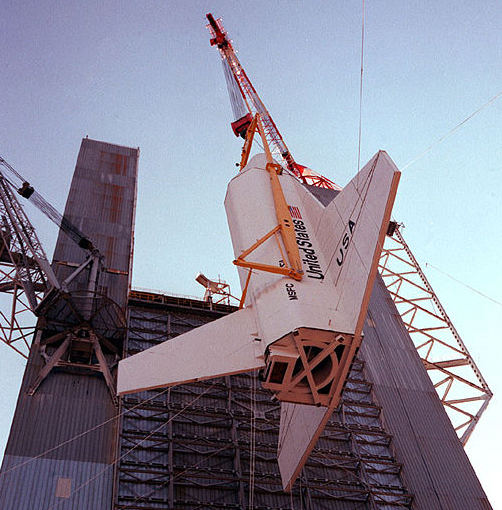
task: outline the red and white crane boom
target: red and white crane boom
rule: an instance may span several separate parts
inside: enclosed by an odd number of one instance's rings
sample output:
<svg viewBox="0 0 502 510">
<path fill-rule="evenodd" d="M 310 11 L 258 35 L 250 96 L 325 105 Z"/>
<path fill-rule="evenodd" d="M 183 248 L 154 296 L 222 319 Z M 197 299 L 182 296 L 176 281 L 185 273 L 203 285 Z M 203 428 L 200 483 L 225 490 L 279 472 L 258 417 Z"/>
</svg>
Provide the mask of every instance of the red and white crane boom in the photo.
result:
<svg viewBox="0 0 502 510">
<path fill-rule="evenodd" d="M 209 22 L 207 26 L 211 34 L 210 44 L 217 47 L 221 56 L 233 111 L 236 120 L 231 124 L 234 134 L 244 138 L 254 116 L 259 113 L 267 141 L 275 161 L 282 162 L 285 167 L 304 183 L 324 188 L 335 189 L 340 189 L 337 185 L 325 177 L 304 166 L 298 164 L 294 159 L 271 116 L 239 61 L 220 19 L 215 19 L 211 13 L 206 15 Z"/>
</svg>

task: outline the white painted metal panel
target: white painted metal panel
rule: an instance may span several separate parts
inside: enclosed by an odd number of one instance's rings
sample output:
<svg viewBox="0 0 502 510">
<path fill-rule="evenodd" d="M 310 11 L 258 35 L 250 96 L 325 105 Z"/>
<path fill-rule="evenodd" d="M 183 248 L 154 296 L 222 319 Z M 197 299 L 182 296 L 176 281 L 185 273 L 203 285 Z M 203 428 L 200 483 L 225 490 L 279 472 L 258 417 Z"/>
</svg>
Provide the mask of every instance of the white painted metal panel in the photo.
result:
<svg viewBox="0 0 502 510">
<path fill-rule="evenodd" d="M 302 281 L 294 281 L 287 277 L 270 273 L 254 271 L 250 281 L 246 304 L 254 307 L 260 336 L 266 346 L 299 327 L 308 327 L 329 330 L 340 330 L 333 324 L 334 304 L 338 301 L 335 287 L 325 282 L 325 270 L 327 263 L 320 250 L 320 245 L 315 236 L 315 228 L 320 218 L 323 207 L 314 197 L 307 198 L 308 191 L 296 178 L 284 172 L 279 178 L 287 204 L 297 210 L 292 216 L 304 275 Z M 271 189 L 269 175 L 266 169 L 266 157 L 261 153 L 252 158 L 244 170 L 231 180 L 228 187 L 225 204 L 235 255 L 237 257 L 278 225 Z M 278 265 L 283 256 L 273 236 L 247 257 L 249 261 L 273 265 Z M 238 268 L 242 286 L 244 286 L 248 273 L 248 269 Z M 297 299 L 291 299 L 287 291 L 286 284 L 293 286 Z"/>
<path fill-rule="evenodd" d="M 186 333 L 121 361 L 119 365 L 117 388 L 119 394 L 129 393 L 171 385 L 182 382 L 201 380 L 223 375 L 227 375 L 262 368 L 264 364 L 261 354 L 260 342 L 256 339 L 256 328 L 252 311 L 246 308 Z"/>
<path fill-rule="evenodd" d="M 297 468 L 304 465 L 310 453 L 308 447 L 327 413 L 331 414 L 331 410 L 328 410 L 324 407 L 315 407 L 308 405 L 295 404 L 282 402 L 281 407 L 280 428 L 278 444 L 278 459 L 282 483 L 285 489 L 289 489 L 297 475 L 296 472 Z"/>
<path fill-rule="evenodd" d="M 322 244 L 322 250 L 329 261 L 327 269 L 338 291 L 337 312 L 353 332 L 362 309 L 353 303 L 361 303 L 375 259 L 375 253 L 381 251 L 400 174 L 397 168 L 385 152 L 379 151 L 343 189 L 327 207 L 319 223 L 316 233 Z M 348 222 L 353 222 L 352 233 Z"/>
</svg>

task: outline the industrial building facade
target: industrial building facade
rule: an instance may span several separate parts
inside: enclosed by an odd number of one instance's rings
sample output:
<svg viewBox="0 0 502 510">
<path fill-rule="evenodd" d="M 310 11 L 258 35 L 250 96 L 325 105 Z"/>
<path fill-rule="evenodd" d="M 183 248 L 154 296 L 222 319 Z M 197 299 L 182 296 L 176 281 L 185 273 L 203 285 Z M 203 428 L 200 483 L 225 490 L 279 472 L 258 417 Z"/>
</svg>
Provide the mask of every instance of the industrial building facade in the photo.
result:
<svg viewBox="0 0 502 510">
<path fill-rule="evenodd" d="M 403 483 L 400 466 L 395 457 L 391 437 L 381 422 L 381 407 L 374 401 L 370 383 L 366 381 L 364 360 L 359 359 L 353 366 L 344 394 L 343 403 L 334 415 L 294 490 L 291 495 L 283 492 L 276 458 L 280 415 L 280 404 L 271 400 L 270 392 L 260 388 L 257 374 L 243 374 L 156 391 L 124 396 L 116 508 L 178 508 L 287 509 L 294 508 L 317 509 L 348 508 L 410 508 L 413 496 Z M 132 354 L 185 332 L 233 310 L 226 306 L 216 305 L 211 308 L 205 302 L 133 291 L 130 298 L 127 355 Z"/>
<path fill-rule="evenodd" d="M 382 279 L 377 278 L 370 303 L 361 349 L 350 373 L 341 401 L 291 493 L 283 493 L 276 457 L 281 407 L 261 388 L 258 374 L 244 374 L 128 395 L 117 400 L 109 387 L 108 373 L 115 377 L 117 359 L 136 353 L 237 310 L 230 306 L 185 298 L 129 290 L 133 231 L 138 150 L 85 139 L 82 143 L 65 215 L 89 235 L 103 254 L 106 270 L 102 271 L 89 318 L 80 323 L 64 311 L 82 303 L 78 296 L 88 289 L 89 270 L 73 280 L 69 300 L 48 309 L 31 350 L 0 475 L 0 510 L 238 509 L 383 510 L 406 508 L 421 510 L 487 510 L 491 508 Z M 83 252 L 60 235 L 53 263 L 61 277 L 83 261 Z M 69 347 L 33 392 L 33 384 L 63 344 L 66 335 Z M 326 204 L 331 198 L 324 190 L 320 199 Z M 97 360 L 100 347 L 107 366 Z M 98 347 L 87 338 L 99 338 Z"/>
</svg>

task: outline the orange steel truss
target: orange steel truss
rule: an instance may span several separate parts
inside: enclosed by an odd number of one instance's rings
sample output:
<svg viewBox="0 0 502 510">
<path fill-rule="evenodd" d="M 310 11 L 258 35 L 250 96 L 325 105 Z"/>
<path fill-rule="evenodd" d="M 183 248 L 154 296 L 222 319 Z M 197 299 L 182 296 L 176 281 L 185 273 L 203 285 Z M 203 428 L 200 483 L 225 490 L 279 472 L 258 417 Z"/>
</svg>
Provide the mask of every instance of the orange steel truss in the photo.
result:
<svg viewBox="0 0 502 510">
<path fill-rule="evenodd" d="M 267 160 L 266 170 L 269 174 L 274 204 L 278 225 L 238 256 L 232 263 L 239 266 L 284 275 L 300 281 L 303 273 L 301 261 L 293 227 L 293 223 L 278 176 L 282 171 L 282 167 L 273 162 L 273 158 L 262 123 L 260 115 L 256 114 L 250 125 L 242 152 L 240 171 L 242 171 L 244 166 L 247 162 L 254 136 L 255 128 L 260 132 Z M 246 261 L 245 257 L 251 253 L 272 236 L 275 236 L 283 261 L 287 261 L 284 267 Z M 280 233 L 287 256 L 286 258 L 276 234 Z M 242 296 L 246 295 L 250 272 Z M 244 303 L 243 298 L 241 298 L 241 305 Z"/>
<path fill-rule="evenodd" d="M 380 260 L 379 270 L 429 375 L 461 442 L 465 445 L 492 397 L 492 393 L 424 274 L 397 227 L 392 236 L 387 236 Z"/>
</svg>

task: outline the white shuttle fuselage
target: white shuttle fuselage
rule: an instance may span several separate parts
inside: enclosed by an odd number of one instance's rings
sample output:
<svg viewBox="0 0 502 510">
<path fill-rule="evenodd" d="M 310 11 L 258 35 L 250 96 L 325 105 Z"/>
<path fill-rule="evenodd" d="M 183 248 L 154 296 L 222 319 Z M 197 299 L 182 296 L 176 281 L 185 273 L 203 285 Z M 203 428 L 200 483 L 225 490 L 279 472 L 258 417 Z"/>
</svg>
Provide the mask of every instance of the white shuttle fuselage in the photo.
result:
<svg viewBox="0 0 502 510">
<path fill-rule="evenodd" d="M 324 208 L 304 185 L 290 174 L 283 173 L 279 178 L 283 193 L 288 205 L 303 272 L 301 281 L 273 273 L 254 270 L 249 282 L 245 306 L 254 309 L 259 344 L 266 368 L 262 375 L 263 385 L 274 393 L 279 400 L 307 404 L 330 405 L 332 387 L 348 355 L 354 356 L 357 345 L 350 349 L 354 333 L 348 314 L 341 313 L 340 293 L 327 270 L 331 261 L 341 268 L 356 223 L 350 219 L 336 260 L 328 261 L 323 255 L 317 235 L 317 227 Z M 236 258 L 277 225 L 276 212 L 265 155 L 258 155 L 228 184 L 225 206 Z M 253 262 L 281 266 L 286 264 L 285 250 L 279 234 L 263 243 L 248 256 Z M 238 267 L 241 285 L 244 290 L 250 269 Z"/>
<path fill-rule="evenodd" d="M 260 369 L 262 384 L 282 403 L 280 440 L 278 456 L 284 487 L 289 489 L 300 471 L 333 409 L 337 406 L 350 366 L 360 344 L 368 304 L 399 180 L 400 173 L 385 152 L 379 151 L 365 166 L 325 207 L 309 189 L 287 172 L 271 175 L 271 166 L 264 154 L 253 157 L 242 171 L 230 181 L 224 201 L 242 288 L 246 297 L 243 309 L 123 360 L 119 364 L 117 391 L 121 394 Z M 277 205 L 277 189 L 271 182 L 278 179 L 283 206 L 281 214 Z M 286 270 L 296 264 L 293 272 Z"/>
</svg>

